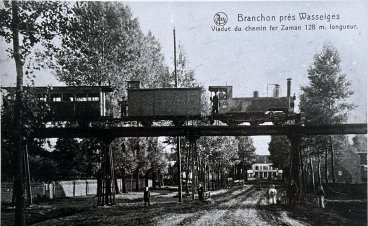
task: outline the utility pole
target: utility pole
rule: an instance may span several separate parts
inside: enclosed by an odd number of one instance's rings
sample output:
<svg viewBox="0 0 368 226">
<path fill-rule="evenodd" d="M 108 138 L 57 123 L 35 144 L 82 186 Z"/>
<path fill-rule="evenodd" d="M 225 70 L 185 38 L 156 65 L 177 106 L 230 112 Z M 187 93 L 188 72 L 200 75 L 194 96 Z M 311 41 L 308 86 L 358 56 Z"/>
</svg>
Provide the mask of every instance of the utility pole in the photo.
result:
<svg viewBox="0 0 368 226">
<path fill-rule="evenodd" d="M 178 171 L 178 192 L 179 202 L 182 202 L 182 180 L 181 165 L 181 161 L 180 140 L 180 136 L 177 136 L 177 147 Z M 173 29 L 174 47 L 174 66 L 175 84 L 175 88 L 178 88 L 178 79 L 177 75 L 176 58 L 176 43 L 175 26 Z"/>
<path fill-rule="evenodd" d="M 173 29 L 174 45 L 174 67 L 175 83 L 175 88 L 178 88 L 178 79 L 177 74 L 176 59 L 176 41 L 175 26 Z"/>
</svg>

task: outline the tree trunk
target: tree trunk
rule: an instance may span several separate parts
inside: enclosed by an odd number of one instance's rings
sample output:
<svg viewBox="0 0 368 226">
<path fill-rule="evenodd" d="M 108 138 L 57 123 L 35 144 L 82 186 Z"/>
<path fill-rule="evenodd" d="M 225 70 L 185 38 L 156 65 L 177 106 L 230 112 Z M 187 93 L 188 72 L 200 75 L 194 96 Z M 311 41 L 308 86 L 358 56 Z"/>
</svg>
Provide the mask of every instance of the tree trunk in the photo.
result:
<svg viewBox="0 0 368 226">
<path fill-rule="evenodd" d="M 245 182 L 248 182 L 248 176 L 247 172 L 248 168 L 246 164 L 244 169 L 245 171 Z"/>
<path fill-rule="evenodd" d="M 12 192 L 15 192 L 15 215 L 14 224 L 20 226 L 25 225 L 25 205 L 24 201 L 23 166 L 23 145 L 22 124 L 21 122 L 23 94 L 23 63 L 21 57 L 19 39 L 19 9 L 17 1 L 12 1 L 12 17 L 13 43 L 13 56 L 15 61 L 17 78 L 16 79 L 16 98 L 14 110 L 14 123 L 16 134 L 14 142 L 14 170 L 15 174 L 14 185 L 15 190 Z"/>
<path fill-rule="evenodd" d="M 140 179 L 139 176 L 139 170 L 137 167 L 135 174 L 136 172 L 136 191 L 140 191 L 139 180 Z"/>
<path fill-rule="evenodd" d="M 305 168 L 303 159 L 304 159 L 303 151 L 302 150 L 304 149 L 301 149 L 300 152 L 300 166 L 301 172 L 302 182 L 303 190 L 305 190 L 306 186 Z"/>
<path fill-rule="evenodd" d="M 186 194 L 189 194 L 189 177 L 190 169 L 189 165 L 190 159 L 190 155 L 191 151 L 190 148 L 187 148 L 186 163 L 186 179 L 185 183 L 186 189 L 185 187 Z"/>
<path fill-rule="evenodd" d="M 157 174 L 155 170 L 154 169 L 152 172 L 152 184 L 153 188 L 157 188 L 157 185 L 156 180 L 158 183 Z"/>
<path fill-rule="evenodd" d="M 198 185 L 203 182 L 202 175 L 202 163 L 199 157 L 199 153 L 197 156 L 197 167 L 198 171 L 197 169 L 198 175 L 198 183 L 197 183 Z"/>
<path fill-rule="evenodd" d="M 157 172 L 158 174 L 159 188 L 162 188 L 164 186 L 163 182 L 164 184 L 162 174 L 160 171 Z"/>
<path fill-rule="evenodd" d="M 191 168 L 192 178 L 191 176 L 192 184 L 192 200 L 194 200 L 195 190 L 195 178 L 194 173 L 195 169 L 194 156 L 194 146 L 193 142 L 190 142 L 191 154 L 192 158 L 191 159 Z"/>
<path fill-rule="evenodd" d="M 318 155 L 318 178 L 319 186 L 322 185 L 322 181 L 321 170 L 321 163 L 320 152 Z"/>
<path fill-rule="evenodd" d="M 120 193 L 118 183 L 116 170 L 115 172 L 114 177 L 114 181 L 115 187 L 114 185 L 115 189 L 115 193 L 118 194 Z"/>
<path fill-rule="evenodd" d="M 329 183 L 328 176 L 328 150 L 326 147 L 325 154 L 325 181 L 327 185 Z"/>
<path fill-rule="evenodd" d="M 207 189 L 210 190 L 210 168 L 207 162 Z"/>
<path fill-rule="evenodd" d="M 211 178 L 212 184 L 211 182 L 212 186 L 212 190 L 216 189 L 215 188 L 215 184 L 214 177 L 215 179 L 214 175 L 214 171 L 212 167 L 211 169 Z"/>
<path fill-rule="evenodd" d="M 177 163 L 178 171 L 178 201 L 181 202 L 182 202 L 182 174 L 181 157 L 181 145 L 180 138 L 181 137 L 177 136 L 177 157 L 178 165 Z"/>
<path fill-rule="evenodd" d="M 126 180 L 126 172 L 124 168 L 122 170 L 122 189 L 123 193 L 127 193 Z"/>
<path fill-rule="evenodd" d="M 336 183 L 335 171 L 334 156 L 333 140 L 331 135 L 329 136 L 330 142 L 329 141 L 330 145 L 331 159 L 331 169 L 332 179 L 332 183 L 336 184 L 334 183 Z"/>
<path fill-rule="evenodd" d="M 315 186 L 315 180 L 314 169 L 313 164 L 312 157 L 310 157 L 310 162 L 311 176 L 313 191 L 314 195 L 316 193 Z"/>
<path fill-rule="evenodd" d="M 216 189 L 219 189 L 220 187 L 220 169 L 219 171 L 220 167 L 220 163 L 219 166 L 218 164 L 219 168 L 217 168 L 217 176 L 216 185 Z"/>
<path fill-rule="evenodd" d="M 30 178 L 30 169 L 29 162 L 28 147 L 29 146 L 25 145 L 25 156 L 24 154 L 25 160 L 24 164 L 25 168 L 26 181 L 27 199 L 27 205 L 30 206 L 33 204 L 32 197 L 31 185 Z"/>
</svg>

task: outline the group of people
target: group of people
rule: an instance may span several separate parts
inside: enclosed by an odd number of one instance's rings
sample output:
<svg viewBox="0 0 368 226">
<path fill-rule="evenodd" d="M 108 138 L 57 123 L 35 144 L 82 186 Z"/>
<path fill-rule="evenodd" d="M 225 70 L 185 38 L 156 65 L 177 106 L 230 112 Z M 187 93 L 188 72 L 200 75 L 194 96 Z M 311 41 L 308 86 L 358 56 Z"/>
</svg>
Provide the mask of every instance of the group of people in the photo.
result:
<svg viewBox="0 0 368 226">
<path fill-rule="evenodd" d="M 288 204 L 293 205 L 296 203 L 296 196 L 298 192 L 298 188 L 294 180 L 291 180 L 287 187 L 287 192 Z M 271 185 L 271 187 L 268 191 L 269 204 L 271 205 L 278 204 L 277 194 L 277 190 L 275 189 L 275 185 Z M 318 203 L 320 208 L 325 208 L 324 200 L 325 194 L 324 190 L 322 185 L 320 185 L 316 193 L 318 196 Z"/>
<path fill-rule="evenodd" d="M 296 203 L 296 195 L 298 192 L 298 188 L 294 180 L 291 180 L 287 187 L 288 204 L 293 205 Z M 277 199 L 277 191 L 275 187 L 275 185 L 271 185 L 270 189 L 268 191 L 268 200 L 270 205 L 272 205 L 279 204 L 280 200 L 281 199 Z M 322 184 L 318 188 L 317 192 L 318 198 L 318 203 L 320 208 L 325 208 L 324 200 L 325 194 Z M 145 187 L 144 195 L 143 200 L 144 198 L 144 206 L 150 206 L 150 200 L 151 196 L 150 192 L 149 187 Z M 204 201 L 204 188 L 202 184 L 199 184 L 198 191 L 198 196 L 200 201 Z"/>
<path fill-rule="evenodd" d="M 292 204 L 291 205 L 295 204 L 295 200 L 298 189 L 297 186 L 293 180 L 291 180 L 287 187 L 287 190 L 288 204 Z M 271 187 L 268 191 L 268 195 L 269 203 L 270 205 L 274 205 L 279 203 L 281 199 L 282 198 L 277 199 L 277 190 L 275 189 L 275 185 L 271 185 Z M 279 199 L 279 202 L 278 201 Z"/>
</svg>

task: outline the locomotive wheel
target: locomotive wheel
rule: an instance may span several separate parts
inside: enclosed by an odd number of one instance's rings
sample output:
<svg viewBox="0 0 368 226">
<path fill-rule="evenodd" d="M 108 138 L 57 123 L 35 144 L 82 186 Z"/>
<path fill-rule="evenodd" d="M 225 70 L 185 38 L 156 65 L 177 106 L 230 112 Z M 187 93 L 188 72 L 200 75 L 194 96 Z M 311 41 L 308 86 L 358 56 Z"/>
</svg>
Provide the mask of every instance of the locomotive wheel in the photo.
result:
<svg viewBox="0 0 368 226">
<path fill-rule="evenodd" d="M 250 124 L 252 126 L 258 126 L 260 123 L 257 121 L 251 121 Z"/>
<path fill-rule="evenodd" d="M 173 122 L 174 126 L 179 127 L 180 127 L 184 125 L 184 120 L 174 120 Z"/>
<path fill-rule="evenodd" d="M 281 120 L 276 120 L 272 122 L 273 124 L 279 126 L 283 125 L 284 122 Z"/>
<path fill-rule="evenodd" d="M 233 120 L 227 120 L 226 124 L 229 126 L 233 127 L 239 125 Z"/>
<path fill-rule="evenodd" d="M 152 125 L 152 121 L 150 120 L 144 120 L 142 122 L 141 120 L 141 124 L 144 126 L 142 127 L 151 127 Z"/>
<path fill-rule="evenodd" d="M 213 125 L 215 120 L 214 120 L 212 117 L 209 121 L 211 125 Z"/>
</svg>

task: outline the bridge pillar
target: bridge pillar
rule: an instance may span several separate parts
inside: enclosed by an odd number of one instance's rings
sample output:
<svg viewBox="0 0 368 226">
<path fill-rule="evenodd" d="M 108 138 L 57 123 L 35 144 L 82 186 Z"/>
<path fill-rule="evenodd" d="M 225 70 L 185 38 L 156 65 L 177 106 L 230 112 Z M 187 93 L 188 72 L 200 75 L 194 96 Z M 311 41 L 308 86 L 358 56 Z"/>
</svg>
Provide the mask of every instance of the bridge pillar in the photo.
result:
<svg viewBox="0 0 368 226">
<path fill-rule="evenodd" d="M 303 138 L 299 135 L 289 135 L 288 137 L 291 143 L 291 164 L 290 168 L 291 172 L 291 179 L 293 179 L 297 185 L 298 189 L 298 192 L 302 201 L 303 201 L 303 197 L 302 199 L 304 193 L 303 188 L 303 182 L 301 164 L 302 159 L 301 158 L 301 138 Z"/>
<path fill-rule="evenodd" d="M 112 150 L 110 146 L 112 139 L 102 139 L 101 142 L 103 148 L 102 153 L 101 168 L 99 174 L 98 172 L 97 181 L 97 205 L 99 206 L 110 205 L 115 204 L 115 186 L 114 181 L 115 183 L 114 176 L 115 178 L 114 171 L 114 166 L 113 161 Z"/>
<path fill-rule="evenodd" d="M 181 202 L 182 202 L 182 181 L 181 160 L 181 151 L 180 136 L 177 136 L 177 150 L 178 166 L 178 197 L 178 201 Z"/>
<path fill-rule="evenodd" d="M 191 133 L 187 138 L 189 141 L 189 147 L 191 151 L 192 156 L 191 157 L 191 163 L 192 181 L 192 200 L 196 199 L 195 198 L 195 186 L 197 185 L 195 169 L 195 161 L 197 145 L 197 141 L 200 137 L 198 134 L 197 136 L 193 130 Z"/>
</svg>

